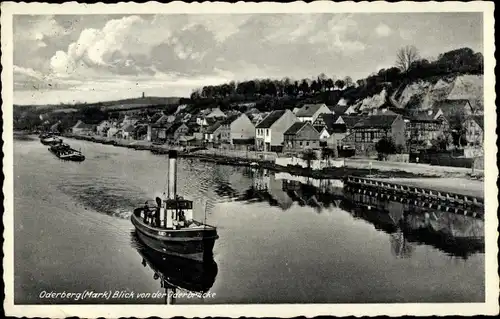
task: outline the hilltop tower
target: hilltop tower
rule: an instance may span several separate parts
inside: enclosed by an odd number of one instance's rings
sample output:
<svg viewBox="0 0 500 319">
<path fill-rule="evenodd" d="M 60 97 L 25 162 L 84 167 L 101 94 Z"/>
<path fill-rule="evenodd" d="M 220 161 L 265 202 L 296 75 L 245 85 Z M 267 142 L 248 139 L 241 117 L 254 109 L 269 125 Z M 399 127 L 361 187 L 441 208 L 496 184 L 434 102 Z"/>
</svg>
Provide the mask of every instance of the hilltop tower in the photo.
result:
<svg viewBox="0 0 500 319">
<path fill-rule="evenodd" d="M 142 92 L 142 98 L 145 98 L 145 92 Z"/>
</svg>

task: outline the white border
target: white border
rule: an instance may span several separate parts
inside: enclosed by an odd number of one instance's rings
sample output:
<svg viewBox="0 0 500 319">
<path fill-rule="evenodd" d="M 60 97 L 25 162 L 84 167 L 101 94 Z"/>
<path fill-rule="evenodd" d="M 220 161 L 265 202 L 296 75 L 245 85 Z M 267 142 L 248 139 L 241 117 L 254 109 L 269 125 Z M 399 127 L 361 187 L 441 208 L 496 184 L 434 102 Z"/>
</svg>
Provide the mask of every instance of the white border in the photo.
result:
<svg viewBox="0 0 500 319">
<path fill-rule="evenodd" d="M 9 316 L 46 317 L 58 318 L 71 316 L 90 317 L 115 317 L 184 316 L 189 317 L 222 316 L 226 317 L 255 316 L 282 317 L 328 315 L 342 316 L 351 315 L 386 315 L 390 316 L 409 315 L 460 315 L 497 314 L 499 310 L 498 300 L 499 294 L 497 231 L 498 222 L 496 214 L 498 207 L 496 181 L 498 170 L 496 163 L 496 146 L 495 81 L 494 68 L 496 64 L 494 57 L 494 4 L 490 2 L 446 2 L 442 3 L 430 2 L 411 2 L 387 3 L 382 1 L 357 3 L 350 2 L 338 3 L 319 1 L 309 4 L 298 2 L 286 4 L 276 3 L 201 3 L 188 4 L 177 1 L 169 4 L 161 4 L 154 2 L 143 4 L 130 3 L 110 4 L 79 4 L 75 2 L 62 4 L 24 3 L 5 2 L 1 4 L 2 73 L 3 125 L 4 156 L 3 163 L 5 177 L 3 190 L 5 198 L 3 222 L 5 227 L 4 236 L 4 252 L 5 314 Z M 13 266 L 13 162 L 12 101 L 13 97 L 12 14 L 105 14 L 209 13 L 278 13 L 347 12 L 482 12 L 484 19 L 484 72 L 485 147 L 485 164 L 487 168 L 485 179 L 485 204 L 486 208 L 485 227 L 486 237 L 485 241 L 486 303 L 436 304 L 306 304 L 268 305 L 179 305 L 167 308 L 163 305 L 28 305 L 13 305 Z"/>
</svg>

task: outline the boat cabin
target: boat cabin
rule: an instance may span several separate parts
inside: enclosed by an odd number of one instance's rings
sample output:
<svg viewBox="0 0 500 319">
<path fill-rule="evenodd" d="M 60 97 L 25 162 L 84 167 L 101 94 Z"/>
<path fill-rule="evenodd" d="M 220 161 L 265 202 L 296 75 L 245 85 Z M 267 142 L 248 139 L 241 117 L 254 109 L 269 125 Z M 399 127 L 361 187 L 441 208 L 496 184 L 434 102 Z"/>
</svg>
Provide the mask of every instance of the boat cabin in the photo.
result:
<svg viewBox="0 0 500 319">
<path fill-rule="evenodd" d="M 140 216 L 146 224 L 157 228 L 170 229 L 179 229 L 188 227 L 194 224 L 193 215 L 193 202 L 182 198 L 180 195 L 175 199 L 166 199 L 162 200 L 159 198 L 155 199 L 157 203 L 156 207 L 150 207 L 146 204 L 140 212 Z M 195 224 L 194 226 L 199 226 Z"/>
</svg>

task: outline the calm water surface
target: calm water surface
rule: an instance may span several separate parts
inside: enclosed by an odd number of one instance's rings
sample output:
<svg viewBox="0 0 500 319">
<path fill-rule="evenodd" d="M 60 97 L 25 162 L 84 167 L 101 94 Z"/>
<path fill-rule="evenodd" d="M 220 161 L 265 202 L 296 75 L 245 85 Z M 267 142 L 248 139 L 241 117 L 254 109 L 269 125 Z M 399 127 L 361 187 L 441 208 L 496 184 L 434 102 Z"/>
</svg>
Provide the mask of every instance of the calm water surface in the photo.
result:
<svg viewBox="0 0 500 319">
<path fill-rule="evenodd" d="M 196 218 L 217 226 L 220 237 L 214 248 L 214 265 L 208 270 L 171 259 L 163 262 L 172 266 L 165 275 L 179 284 L 176 291 L 182 291 L 203 280 L 207 281 L 211 297 L 201 298 L 177 297 L 175 303 L 321 303 L 422 302 L 484 302 L 484 252 L 471 252 L 459 256 L 430 242 L 407 241 L 401 232 L 384 230 L 382 217 L 351 211 L 342 205 L 342 189 L 335 183 L 310 181 L 309 191 L 314 192 L 317 187 L 329 189 L 327 195 L 311 198 L 298 181 L 287 180 L 283 175 L 181 159 L 178 165 L 180 193 L 194 201 Z M 17 139 L 14 144 L 15 304 L 62 303 L 165 303 L 163 298 L 151 297 L 137 298 L 138 293 L 165 292 L 164 287 L 153 269 L 162 268 L 162 259 L 145 255 L 133 242 L 130 215 L 133 209 L 163 192 L 166 185 L 167 158 L 146 152 L 67 139 L 74 148 L 81 148 L 87 159 L 83 163 L 61 162 L 36 139 L 31 141 Z M 77 301 L 73 298 L 48 298 L 43 292 L 85 292 L 134 292 L 135 298 L 118 297 L 109 299 L 88 297 Z"/>
</svg>

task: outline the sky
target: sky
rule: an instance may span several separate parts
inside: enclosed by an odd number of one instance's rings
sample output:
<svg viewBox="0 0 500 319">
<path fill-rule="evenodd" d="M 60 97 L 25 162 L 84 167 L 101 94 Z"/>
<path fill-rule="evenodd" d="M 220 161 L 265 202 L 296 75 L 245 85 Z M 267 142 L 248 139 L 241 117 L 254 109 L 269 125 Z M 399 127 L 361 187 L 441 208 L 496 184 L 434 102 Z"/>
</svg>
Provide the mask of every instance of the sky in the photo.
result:
<svg viewBox="0 0 500 319">
<path fill-rule="evenodd" d="M 355 13 L 261 14 L 247 14 L 105 15 L 15 15 L 13 20 L 14 104 L 48 104 L 103 101 L 140 96 L 144 91 L 147 96 L 189 96 L 194 89 L 209 85 L 260 78 L 278 78 L 289 77 L 293 79 L 311 78 L 323 73 L 329 77 L 340 78 L 350 75 L 355 81 L 383 68 L 394 67 L 398 48 L 414 44 L 422 57 L 433 58 L 449 50 L 468 47 L 477 52 L 483 52 L 482 13 Z"/>
</svg>

